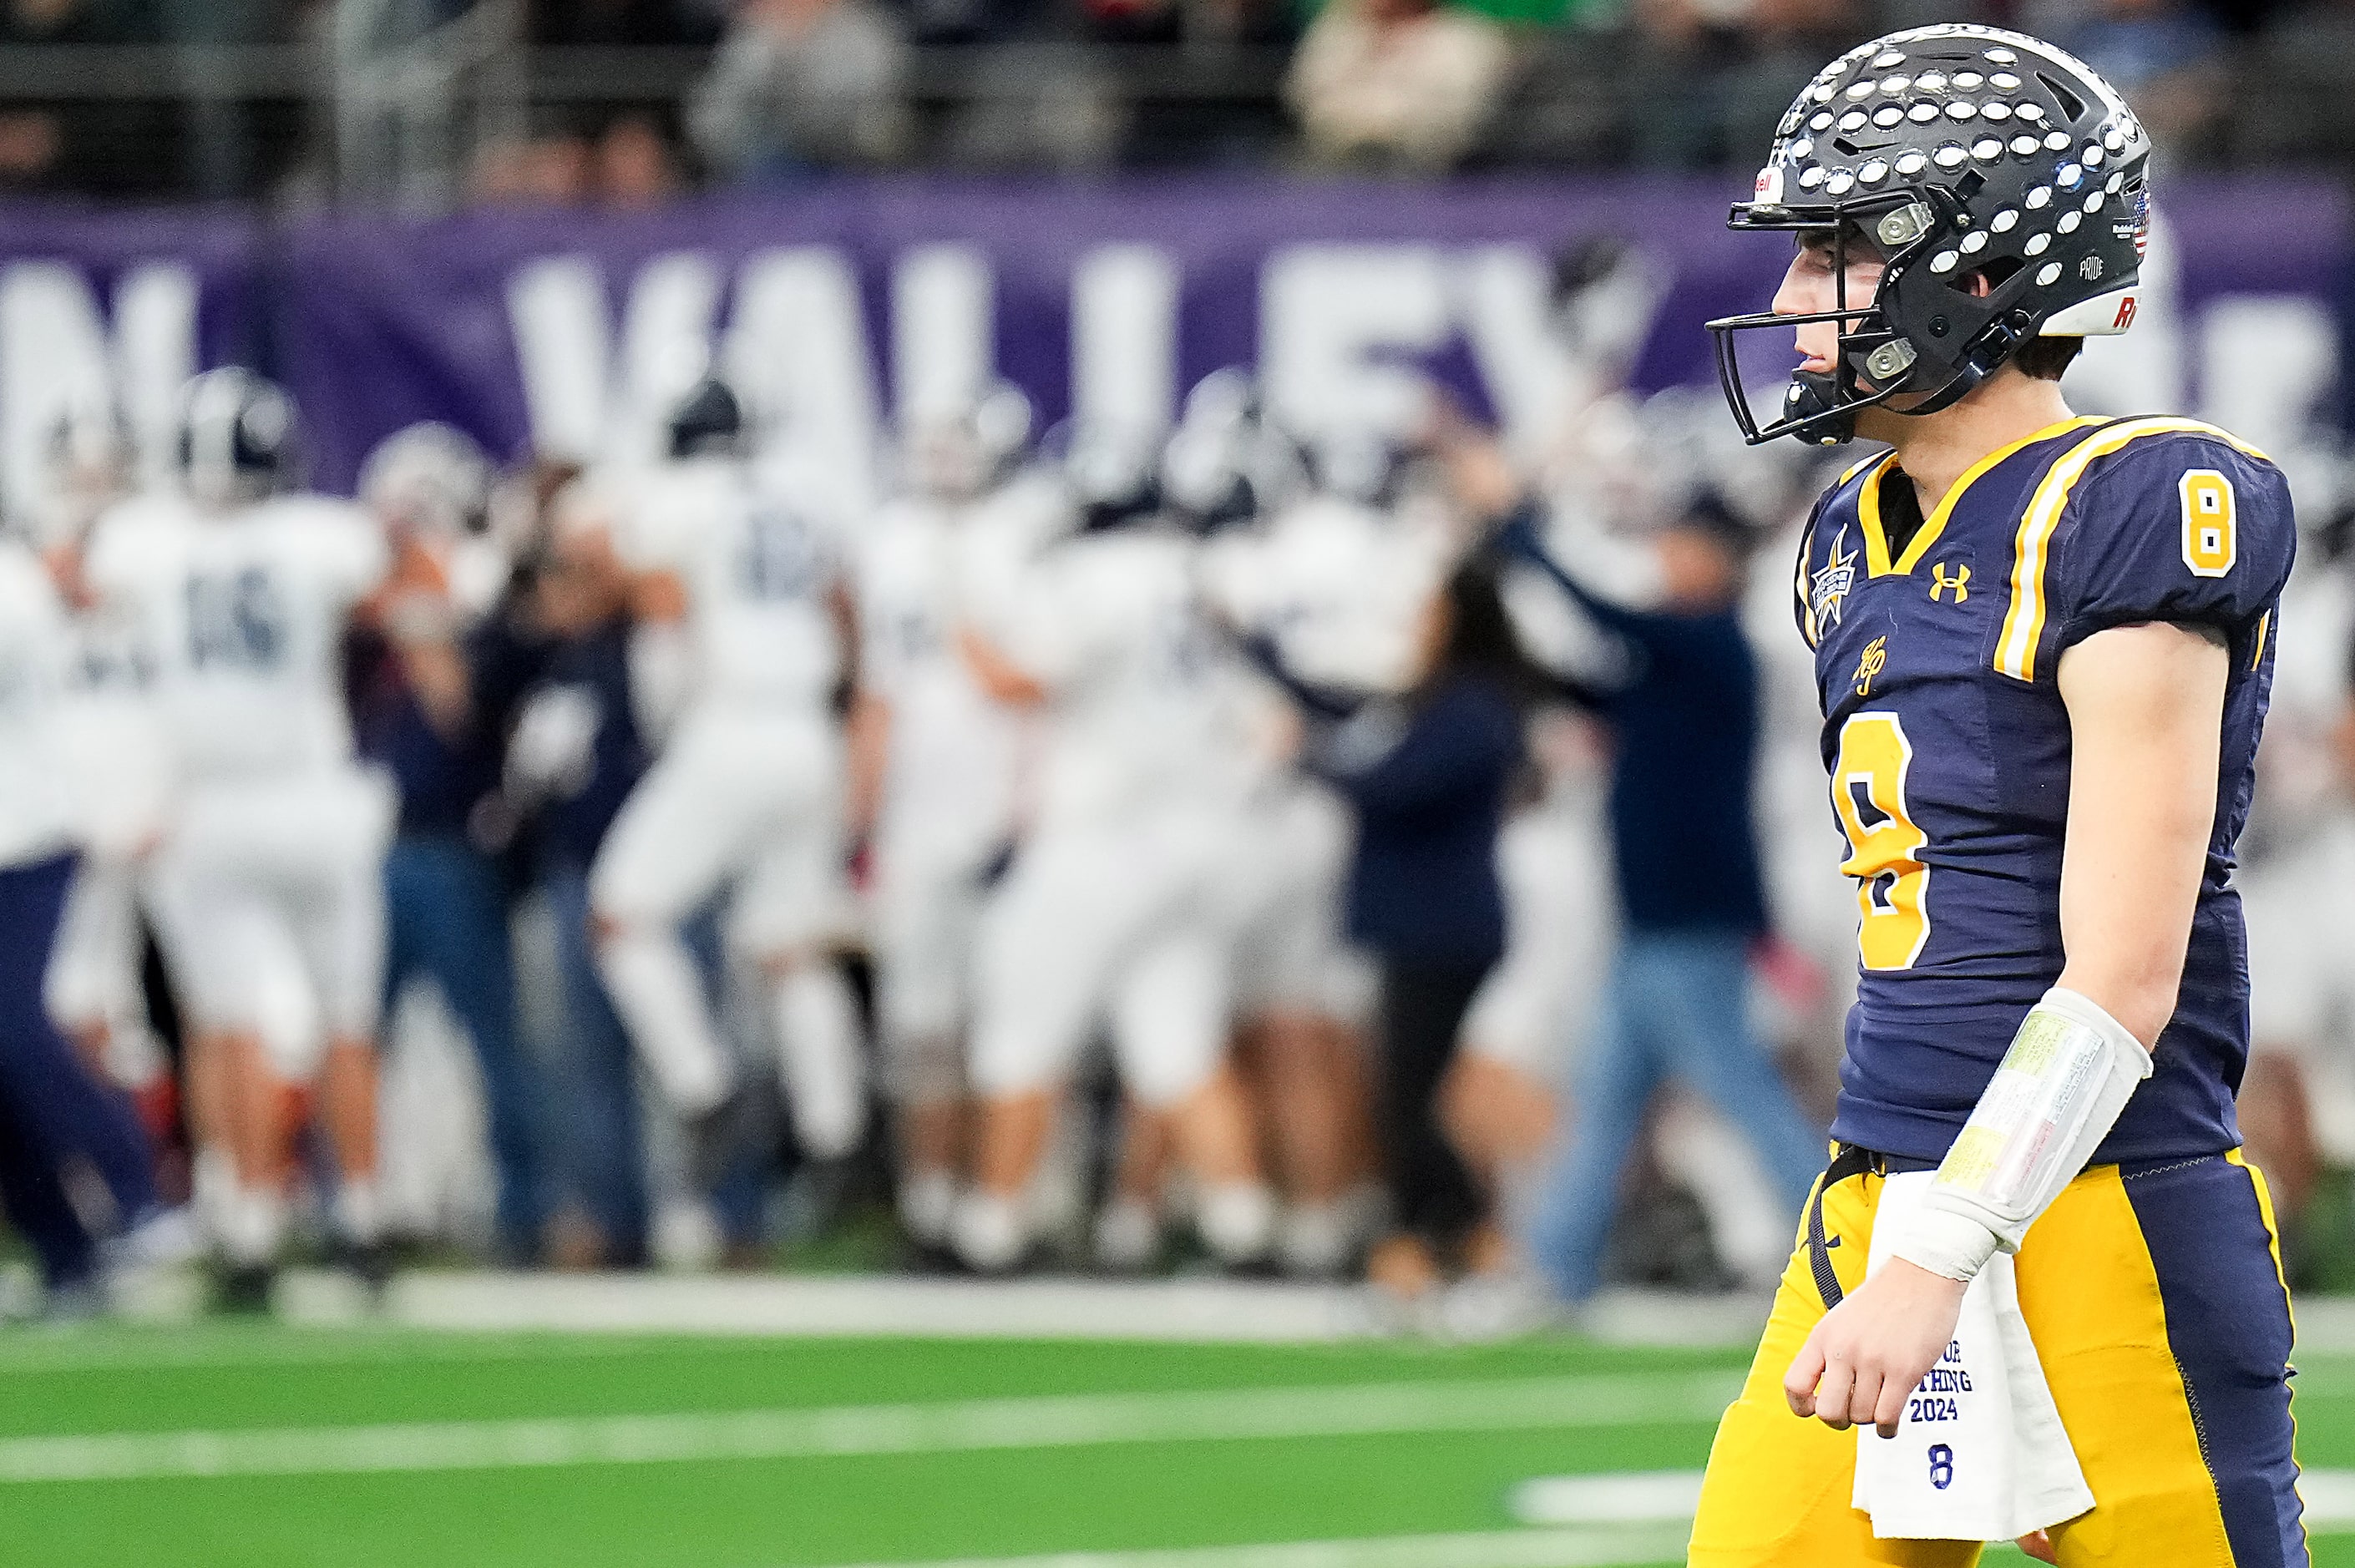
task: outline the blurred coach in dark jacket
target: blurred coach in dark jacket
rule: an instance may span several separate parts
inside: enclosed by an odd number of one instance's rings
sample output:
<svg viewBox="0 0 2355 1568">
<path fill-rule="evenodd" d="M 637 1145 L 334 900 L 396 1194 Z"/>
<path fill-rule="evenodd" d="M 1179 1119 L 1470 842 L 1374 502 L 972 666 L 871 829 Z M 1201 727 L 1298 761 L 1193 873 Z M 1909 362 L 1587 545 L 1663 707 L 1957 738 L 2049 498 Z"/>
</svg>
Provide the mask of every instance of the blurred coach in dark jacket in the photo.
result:
<svg viewBox="0 0 2355 1568">
<path fill-rule="evenodd" d="M 1599 629 L 1620 645 L 1627 675 L 1604 702 L 1616 740 L 1610 811 L 1623 933 L 1596 1036 L 1578 1072 L 1574 1126 L 1531 1223 L 1530 1253 L 1559 1295 L 1574 1303 L 1595 1290 L 1626 1158 L 1654 1091 L 1673 1076 L 1705 1097 L 1746 1135 L 1795 1217 L 1825 1159 L 1824 1135 L 1801 1114 L 1746 1018 L 1749 952 L 1769 927 L 1752 810 L 1758 721 L 1758 671 L 1739 616 L 1749 539 L 1720 499 L 1705 493 L 1656 539 L 1666 594 L 1658 609 L 1637 611 L 1597 597 L 1548 556 L 1527 508 L 1506 525 L 1499 543 L 1550 577 Z"/>
<path fill-rule="evenodd" d="M 1379 962 L 1380 979 L 1381 1127 L 1394 1232 L 1377 1247 L 1369 1267 L 1374 1280 L 1406 1297 L 1434 1287 L 1448 1263 L 1476 1260 L 1488 1202 L 1444 1136 L 1437 1115 L 1437 1089 L 1455 1054 L 1460 1025 L 1476 990 L 1505 951 L 1506 909 L 1495 854 L 1509 784 L 1523 758 L 1521 714 L 1534 683 L 1501 601 L 1494 567 L 1477 561 L 1460 567 L 1425 612 L 1423 669 L 1413 689 L 1398 702 L 1352 703 L 1284 679 L 1311 715 L 1335 721 L 1316 730 L 1303 761 L 1352 802 L 1359 833 L 1347 888 L 1348 935 Z"/>
</svg>

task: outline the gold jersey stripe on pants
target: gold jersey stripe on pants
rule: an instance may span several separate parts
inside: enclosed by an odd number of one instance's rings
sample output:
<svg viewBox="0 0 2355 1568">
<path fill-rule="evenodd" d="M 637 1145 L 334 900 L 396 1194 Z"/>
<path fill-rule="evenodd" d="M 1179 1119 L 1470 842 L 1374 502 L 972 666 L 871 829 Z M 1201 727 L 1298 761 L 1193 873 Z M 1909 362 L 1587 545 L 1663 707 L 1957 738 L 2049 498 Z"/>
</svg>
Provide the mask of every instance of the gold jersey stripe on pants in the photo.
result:
<svg viewBox="0 0 2355 1568">
<path fill-rule="evenodd" d="M 2236 1153 L 2144 1167 L 2095 1166 L 2073 1181 L 2032 1228 L 2018 1257 L 2019 1298 L 2060 1410 L 2097 1506 L 2051 1533 L 2063 1568 L 2302 1568 L 2308 1562 L 2295 1489 L 2287 1364 L 2293 1335 L 2271 1206 L 2261 1175 Z M 1827 1252 L 1812 1254 L 1805 1223 L 1741 1398 L 1723 1416 L 1712 1450 L 1689 1554 L 1692 1568 L 1845 1568 L 1849 1563 L 1960 1568 L 1978 1561 L 1978 1543 L 1875 1540 L 1868 1518 L 1849 1506 L 1858 1436 L 1792 1415 L 1781 1389 L 1784 1373 L 1827 1308 L 1812 1266 L 1816 1255 L 1827 1258 L 1844 1292 L 1862 1283 L 1883 1177 L 1868 1171 L 1845 1177 L 1821 1193 Z"/>
</svg>

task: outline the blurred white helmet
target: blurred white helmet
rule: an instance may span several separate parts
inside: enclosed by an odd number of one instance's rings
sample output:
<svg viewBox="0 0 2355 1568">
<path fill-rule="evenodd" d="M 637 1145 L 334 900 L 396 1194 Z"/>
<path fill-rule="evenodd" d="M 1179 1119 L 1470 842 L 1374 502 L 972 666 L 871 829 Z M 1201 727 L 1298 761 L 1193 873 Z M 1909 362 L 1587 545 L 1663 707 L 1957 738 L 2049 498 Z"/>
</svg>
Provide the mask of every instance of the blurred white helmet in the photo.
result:
<svg viewBox="0 0 2355 1568">
<path fill-rule="evenodd" d="M 451 540 L 477 534 L 485 527 L 493 467 L 480 444 L 451 425 L 428 420 L 403 428 L 378 445 L 362 466 L 358 498 L 389 524 Z"/>
<path fill-rule="evenodd" d="M 245 367 L 231 366 L 205 372 L 189 381 L 182 395 L 179 448 L 179 468 L 188 495 L 207 507 L 226 509 L 297 486 L 301 477 L 301 439 L 294 404 L 284 389 Z"/>
<path fill-rule="evenodd" d="M 1207 376 L 1188 395 L 1178 427 L 1169 439 L 1161 465 L 1161 482 L 1170 501 L 1206 529 L 1270 513 L 1294 500 L 1308 488 L 1308 470 L 1299 445 L 1268 417 L 1255 383 L 1241 370 L 1228 367 Z"/>
<path fill-rule="evenodd" d="M 105 404 L 77 408 L 60 416 L 51 429 L 38 503 L 24 522 L 37 546 L 46 548 L 78 541 L 101 512 L 130 493 L 133 482 L 133 450 L 129 428 L 118 408 Z"/>
<path fill-rule="evenodd" d="M 950 416 L 911 425 L 904 439 L 900 454 L 904 482 L 915 493 L 941 500 L 966 500 L 981 494 L 1000 480 L 1025 450 L 1032 431 L 1035 412 L 1028 398 L 1018 387 L 1002 381 L 994 384 L 968 407 Z"/>
<path fill-rule="evenodd" d="M 1050 430 L 1041 448 L 1042 455 L 1053 466 L 1083 528 L 1097 529 L 1119 526 L 1150 518 L 1161 511 L 1163 497 L 1156 463 L 1156 440 L 1146 431 L 1115 425 L 1071 420 Z"/>
</svg>

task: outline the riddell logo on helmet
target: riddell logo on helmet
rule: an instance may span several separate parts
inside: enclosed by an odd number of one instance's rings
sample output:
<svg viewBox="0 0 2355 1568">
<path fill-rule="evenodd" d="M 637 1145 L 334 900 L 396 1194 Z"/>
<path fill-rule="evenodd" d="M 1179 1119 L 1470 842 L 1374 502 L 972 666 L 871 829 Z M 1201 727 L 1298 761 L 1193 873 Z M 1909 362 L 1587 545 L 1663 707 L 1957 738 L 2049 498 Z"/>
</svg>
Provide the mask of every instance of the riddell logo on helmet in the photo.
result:
<svg viewBox="0 0 2355 1568">
<path fill-rule="evenodd" d="M 2131 293 L 2121 298 L 2113 324 L 2113 331 L 2123 332 L 2129 327 L 2137 313 L 2137 297 Z"/>
</svg>

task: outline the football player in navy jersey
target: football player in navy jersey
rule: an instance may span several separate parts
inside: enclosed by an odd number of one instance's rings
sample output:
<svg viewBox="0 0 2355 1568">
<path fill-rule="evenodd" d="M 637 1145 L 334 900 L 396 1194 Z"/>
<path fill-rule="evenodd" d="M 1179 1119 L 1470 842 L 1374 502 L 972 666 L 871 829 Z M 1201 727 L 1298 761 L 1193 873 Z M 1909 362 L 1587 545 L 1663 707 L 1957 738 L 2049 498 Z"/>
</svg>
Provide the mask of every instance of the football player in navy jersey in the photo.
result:
<svg viewBox="0 0 2355 1568">
<path fill-rule="evenodd" d="M 2057 382 L 2085 338 L 2130 326 L 2147 224 L 2147 136 L 2115 92 L 2080 62 L 2033 38 L 1978 26 L 1941 26 L 1892 34 L 1835 60 L 1799 96 L 1733 228 L 1792 232 L 1798 247 L 1770 312 L 1711 323 L 1727 394 L 1747 438 L 1886 443 L 1846 471 L 1810 515 L 1793 579 L 1799 629 L 1815 649 L 1833 809 L 1859 906 L 1860 992 L 1849 1020 L 1833 1147 L 1743 1393 L 1720 1426 L 1690 1549 L 1693 1564 L 1971 1563 L 1981 1546 L 1919 1524 L 1977 1483 L 1971 1467 L 2021 1458 L 2030 1439 L 1966 1392 L 1923 1398 L 1980 1274 L 2034 1348 L 2008 1357 L 2010 1398 L 2039 1368 L 2085 1483 L 2076 1499 L 2004 1529 L 2046 1562 L 2159 1565 L 2305 1564 L 2286 1367 L 2292 1330 L 2264 1181 L 2241 1157 L 2232 1101 L 2248 1053 L 2247 953 L 2232 871 L 2272 673 L 2276 609 L 2296 546 L 2289 495 L 2279 470 L 2228 432 L 2167 414 L 2108 421 L 2073 417 Z M 1735 349 L 1750 332 L 1796 332 L 1801 363 L 1771 421 L 1751 411 Z"/>
</svg>

